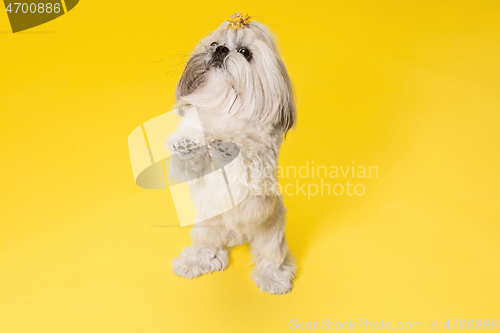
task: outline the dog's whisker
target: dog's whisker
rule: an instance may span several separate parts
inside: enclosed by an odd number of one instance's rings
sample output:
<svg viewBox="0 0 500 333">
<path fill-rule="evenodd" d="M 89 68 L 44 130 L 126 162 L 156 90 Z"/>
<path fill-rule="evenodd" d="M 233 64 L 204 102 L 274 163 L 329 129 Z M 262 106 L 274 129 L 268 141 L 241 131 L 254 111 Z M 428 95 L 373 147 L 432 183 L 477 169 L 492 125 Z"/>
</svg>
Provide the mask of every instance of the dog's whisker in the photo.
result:
<svg viewBox="0 0 500 333">
<path fill-rule="evenodd" d="M 145 64 L 150 64 L 154 63 L 161 62 L 173 59 L 184 58 L 189 57 L 189 55 L 187 54 L 181 54 L 177 55 L 173 55 L 170 57 L 165 58 L 158 60 L 152 61 Z"/>
</svg>

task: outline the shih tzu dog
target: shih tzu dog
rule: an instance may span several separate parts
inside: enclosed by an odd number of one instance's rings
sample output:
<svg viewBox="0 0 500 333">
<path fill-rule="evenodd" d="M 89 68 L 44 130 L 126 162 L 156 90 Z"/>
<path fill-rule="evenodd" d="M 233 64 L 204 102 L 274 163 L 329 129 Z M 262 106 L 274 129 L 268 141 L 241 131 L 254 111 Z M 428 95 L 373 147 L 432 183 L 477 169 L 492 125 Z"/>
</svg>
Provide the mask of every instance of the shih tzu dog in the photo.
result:
<svg viewBox="0 0 500 333">
<path fill-rule="evenodd" d="M 296 112 L 292 85 L 284 63 L 281 59 L 270 31 L 263 24 L 251 20 L 249 16 L 237 13 L 201 41 L 187 62 L 176 91 L 177 106 L 182 119 L 177 129 L 166 141 L 166 148 L 173 157 L 170 162 L 170 177 L 185 181 L 190 180 L 190 195 L 198 214 L 204 214 L 220 205 L 221 186 L 212 183 L 203 176 L 213 170 L 217 159 L 240 157 L 230 168 L 226 167 L 224 177 L 231 182 L 233 196 L 243 198 L 235 207 L 195 224 L 191 231 L 192 245 L 185 248 L 173 262 L 173 273 L 186 278 L 194 278 L 203 274 L 226 269 L 229 262 L 227 248 L 248 242 L 256 264 L 251 276 L 262 291 L 274 294 L 284 294 L 291 291 L 296 271 L 295 259 L 291 256 L 285 237 L 286 211 L 276 178 L 279 151 L 283 138 L 296 122 Z M 183 114 L 182 110 L 194 106 L 201 128 L 195 125 L 196 121 L 188 113 Z"/>
</svg>

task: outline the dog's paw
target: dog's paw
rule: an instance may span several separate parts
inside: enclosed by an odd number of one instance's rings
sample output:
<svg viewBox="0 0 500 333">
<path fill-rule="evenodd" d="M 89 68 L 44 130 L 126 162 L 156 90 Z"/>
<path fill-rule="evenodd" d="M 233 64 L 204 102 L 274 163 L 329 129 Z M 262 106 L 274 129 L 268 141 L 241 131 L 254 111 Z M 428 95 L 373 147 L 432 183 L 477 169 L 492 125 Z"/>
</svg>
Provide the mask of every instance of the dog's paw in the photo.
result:
<svg viewBox="0 0 500 333">
<path fill-rule="evenodd" d="M 194 151 L 199 148 L 199 144 L 193 140 L 188 138 L 184 138 L 177 142 L 172 144 L 172 150 L 178 153 L 185 155 L 190 153 Z"/>
<path fill-rule="evenodd" d="M 210 172 L 210 157 L 208 147 L 201 138 L 194 134 L 192 138 L 185 136 L 185 133 L 174 133 L 166 140 L 165 145 L 171 156 L 168 162 L 168 168 L 167 172 L 169 184 L 174 184 L 182 182 L 185 182 L 196 179 Z"/>
<path fill-rule="evenodd" d="M 240 150 L 238 146 L 236 144 L 228 142 L 216 141 L 212 141 L 210 144 L 211 149 L 214 154 L 217 154 L 226 159 L 234 159 L 238 154 Z"/>
<path fill-rule="evenodd" d="M 227 252 L 224 248 L 208 247 L 200 247 L 192 246 L 184 249 L 180 254 L 178 258 L 174 258 L 172 262 L 172 267 L 173 271 L 176 275 L 190 279 L 195 278 L 203 274 L 225 270 L 229 262 Z"/>
<path fill-rule="evenodd" d="M 295 276 L 296 267 L 291 256 L 287 255 L 287 258 L 280 266 L 265 259 L 257 263 L 256 267 L 252 272 L 252 278 L 256 283 L 262 292 L 278 295 L 288 293 L 292 290 L 293 286 L 292 282 Z"/>
<path fill-rule="evenodd" d="M 203 150 L 208 150 L 207 145 L 204 139 L 204 134 L 197 131 L 189 131 L 185 130 L 172 133 L 165 141 L 165 147 L 170 154 L 171 155 L 176 155 L 184 159 L 189 158 L 198 154 Z"/>
<path fill-rule="evenodd" d="M 210 143 L 210 147 L 212 154 L 214 168 L 217 170 L 225 166 L 234 160 L 240 152 L 240 149 L 235 143 L 217 141 L 213 141 Z"/>
<path fill-rule="evenodd" d="M 273 277 L 272 275 L 268 274 L 255 272 L 252 276 L 253 279 L 262 292 L 277 295 L 289 293 L 292 289 L 293 285 L 290 279 L 286 278 Z"/>
</svg>

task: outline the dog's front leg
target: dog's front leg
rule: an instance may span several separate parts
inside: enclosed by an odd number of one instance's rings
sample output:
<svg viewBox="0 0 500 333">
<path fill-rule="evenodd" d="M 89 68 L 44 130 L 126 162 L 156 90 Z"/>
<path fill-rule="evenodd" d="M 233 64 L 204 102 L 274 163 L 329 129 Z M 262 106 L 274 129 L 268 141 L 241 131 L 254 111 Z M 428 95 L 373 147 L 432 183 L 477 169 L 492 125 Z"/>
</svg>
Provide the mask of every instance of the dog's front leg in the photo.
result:
<svg viewBox="0 0 500 333">
<path fill-rule="evenodd" d="M 178 182 L 186 182 L 200 177 L 209 172 L 210 160 L 209 150 L 204 138 L 203 133 L 195 130 L 183 129 L 172 134 L 166 141 L 165 145 L 171 156 L 169 164 L 169 181 Z"/>
</svg>

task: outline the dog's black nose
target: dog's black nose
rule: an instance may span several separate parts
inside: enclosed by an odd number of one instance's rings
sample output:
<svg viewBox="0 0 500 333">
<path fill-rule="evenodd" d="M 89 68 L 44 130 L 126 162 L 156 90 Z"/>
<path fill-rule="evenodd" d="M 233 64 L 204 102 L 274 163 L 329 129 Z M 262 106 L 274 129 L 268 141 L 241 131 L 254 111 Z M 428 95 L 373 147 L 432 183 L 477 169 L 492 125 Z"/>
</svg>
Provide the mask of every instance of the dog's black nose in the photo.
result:
<svg viewBox="0 0 500 333">
<path fill-rule="evenodd" d="M 222 68 L 224 63 L 225 58 L 226 58 L 229 53 L 229 49 L 226 46 L 222 45 L 218 45 L 212 55 L 212 58 L 210 62 L 210 65 L 215 67 Z"/>
<path fill-rule="evenodd" d="M 216 48 L 215 52 L 219 54 L 224 55 L 228 53 L 229 51 L 229 50 L 226 46 L 222 45 L 220 45 Z"/>
</svg>

